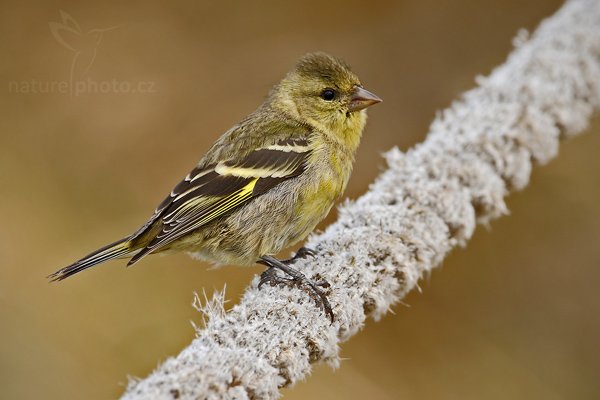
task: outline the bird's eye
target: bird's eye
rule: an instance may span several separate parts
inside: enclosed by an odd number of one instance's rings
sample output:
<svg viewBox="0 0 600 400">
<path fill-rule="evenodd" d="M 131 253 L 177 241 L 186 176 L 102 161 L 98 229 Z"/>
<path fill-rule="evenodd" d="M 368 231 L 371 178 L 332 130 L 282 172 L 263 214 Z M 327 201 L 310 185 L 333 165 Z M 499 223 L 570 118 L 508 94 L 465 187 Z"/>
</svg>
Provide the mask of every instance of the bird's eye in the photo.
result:
<svg viewBox="0 0 600 400">
<path fill-rule="evenodd" d="M 335 98 L 336 94 L 335 90 L 328 88 L 327 88 L 323 90 L 320 95 L 321 98 L 327 101 L 331 101 Z"/>
</svg>

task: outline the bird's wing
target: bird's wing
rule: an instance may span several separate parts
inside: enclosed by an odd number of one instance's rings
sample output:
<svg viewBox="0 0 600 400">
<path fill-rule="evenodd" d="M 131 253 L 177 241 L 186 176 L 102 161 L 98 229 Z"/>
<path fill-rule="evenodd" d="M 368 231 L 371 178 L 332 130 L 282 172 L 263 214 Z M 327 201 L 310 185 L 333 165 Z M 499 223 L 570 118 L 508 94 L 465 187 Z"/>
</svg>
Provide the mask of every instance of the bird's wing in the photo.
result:
<svg viewBox="0 0 600 400">
<path fill-rule="evenodd" d="M 298 176 L 304 172 L 307 160 L 311 152 L 308 139 L 303 138 L 281 140 L 271 145 L 256 149 L 241 159 L 232 159 L 203 167 L 197 167 L 181 182 L 175 187 L 169 196 L 160 204 L 152 218 L 137 232 L 132 236 L 131 240 L 143 237 L 150 232 L 158 232 L 145 240 L 146 244 L 130 261 L 129 266 L 146 255 L 169 244 L 188 233 L 228 213 L 252 199 L 268 191 L 283 181 Z M 158 225 L 161 229 L 151 229 Z"/>
</svg>

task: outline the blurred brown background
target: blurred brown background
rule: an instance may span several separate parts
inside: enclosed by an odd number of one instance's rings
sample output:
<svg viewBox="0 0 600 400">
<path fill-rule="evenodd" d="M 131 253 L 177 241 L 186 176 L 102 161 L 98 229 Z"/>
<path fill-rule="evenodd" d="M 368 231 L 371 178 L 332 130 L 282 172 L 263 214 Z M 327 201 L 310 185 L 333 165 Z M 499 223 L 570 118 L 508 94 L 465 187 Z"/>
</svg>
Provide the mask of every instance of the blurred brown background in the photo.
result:
<svg viewBox="0 0 600 400">
<path fill-rule="evenodd" d="M 2 212 L 0 235 L 0 397 L 8 399 L 106 399 L 118 397 L 129 375 L 145 376 L 164 358 L 176 354 L 195 336 L 189 321 L 201 321 L 190 305 L 194 291 L 221 289 L 227 283 L 227 297 L 233 305 L 259 267 L 212 270 L 184 255 L 150 258 L 126 271 L 123 262 L 115 261 L 59 284 L 47 284 L 45 275 L 98 247 L 133 231 L 221 133 L 257 106 L 271 86 L 307 51 L 323 49 L 348 60 L 368 88 L 386 101 L 370 111 L 370 120 L 347 196 L 360 196 L 384 165 L 379 153 L 395 145 L 404 150 L 423 140 L 434 114 L 474 84 L 474 77 L 503 62 L 519 27 L 532 29 L 561 5 L 559 0 L 461 1 L 407 0 L 403 1 L 271 2 L 166 2 L 162 5 L 147 3 L 49 1 L 1 3 L 0 21 L 0 204 Z M 283 392 L 286 399 L 322 398 L 333 399 L 591 399 L 600 397 L 600 296 L 600 245 L 600 120 L 596 119 L 587 133 L 562 145 L 560 156 L 549 165 L 535 170 L 529 188 L 507 199 L 512 215 L 493 222 L 489 230 L 480 227 L 466 249 L 457 251 L 414 293 L 379 323 L 369 321 L 365 330 L 343 346 L 341 370 L 318 365 L 309 380 Z M 47 83 L 71 80 L 86 82 L 85 92 L 70 95 L 59 82 L 47 93 L 39 93 Z M 83 32 L 80 38 L 50 32 L 49 21 Z M 81 53 L 70 72 L 76 49 Z"/>
</svg>

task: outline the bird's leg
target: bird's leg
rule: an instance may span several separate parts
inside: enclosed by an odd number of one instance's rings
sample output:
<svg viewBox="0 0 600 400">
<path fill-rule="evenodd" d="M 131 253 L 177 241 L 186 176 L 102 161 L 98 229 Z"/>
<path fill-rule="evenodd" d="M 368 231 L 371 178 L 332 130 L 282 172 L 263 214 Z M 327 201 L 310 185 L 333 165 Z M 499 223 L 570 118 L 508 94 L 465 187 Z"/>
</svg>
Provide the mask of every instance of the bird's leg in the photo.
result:
<svg viewBox="0 0 600 400">
<path fill-rule="evenodd" d="M 306 277 L 303 273 L 287 265 L 283 262 L 271 256 L 265 255 L 258 262 L 269 267 L 268 269 L 261 274 L 261 279 L 259 283 L 259 287 L 268 282 L 273 286 L 280 284 L 293 285 L 300 287 L 306 290 L 312 299 L 314 300 L 318 307 L 323 309 L 330 318 L 333 323 L 334 315 L 330 304 L 325 293 L 320 287 L 326 288 L 330 286 L 326 281 L 314 282 Z M 290 277 L 288 278 L 277 276 L 277 270 L 281 270 Z"/>
<path fill-rule="evenodd" d="M 293 264 L 296 260 L 301 259 L 303 259 L 310 256 L 311 257 L 315 257 L 317 253 L 316 251 L 310 248 L 302 246 L 297 252 L 296 252 L 294 256 L 290 258 L 285 260 L 281 260 L 281 262 L 287 265 L 288 264 Z"/>
<path fill-rule="evenodd" d="M 261 259 L 256 262 L 269 268 L 262 273 L 258 286 L 259 290 L 265 283 L 269 283 L 273 286 L 284 283 L 287 284 L 295 284 L 293 278 L 286 278 L 278 276 L 276 267 L 272 267 L 265 261 Z M 301 247 L 295 254 L 293 257 L 285 260 L 278 260 L 285 265 L 293 264 L 296 260 L 305 258 L 309 256 L 313 257 L 318 253 L 314 250 L 306 247 Z M 330 285 L 326 282 L 320 282 L 317 286 L 327 287 Z"/>
</svg>

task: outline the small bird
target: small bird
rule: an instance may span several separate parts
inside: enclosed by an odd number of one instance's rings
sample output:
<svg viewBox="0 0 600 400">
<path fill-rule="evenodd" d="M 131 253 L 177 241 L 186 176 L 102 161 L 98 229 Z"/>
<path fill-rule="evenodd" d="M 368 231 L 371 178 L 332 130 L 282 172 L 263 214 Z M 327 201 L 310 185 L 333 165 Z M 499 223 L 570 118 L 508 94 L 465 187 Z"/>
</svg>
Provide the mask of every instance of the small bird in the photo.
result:
<svg viewBox="0 0 600 400">
<path fill-rule="evenodd" d="M 291 260 L 279 260 L 274 257 L 282 249 L 303 240 L 328 213 L 347 185 L 367 117 L 365 108 L 382 101 L 379 97 L 363 88 L 360 81 L 344 61 L 322 52 L 306 54 L 283 79 L 273 87 L 264 103 L 255 111 L 222 135 L 187 176 L 175 187 L 145 224 L 131 235 L 99 249 L 49 276 L 52 281 L 59 281 L 102 262 L 117 258 L 130 258 L 128 265 L 132 265 L 149 254 L 170 251 L 184 251 L 216 264 L 250 265 L 260 263 L 269 267 L 261 275 L 259 287 L 265 283 L 294 285 L 307 290 L 316 303 L 333 319 L 331 307 L 322 288 L 330 286 L 324 281 L 315 282 L 288 265 L 298 258 L 316 254 L 313 250 L 301 248 Z M 278 276 L 277 269 L 288 276 Z"/>
</svg>

